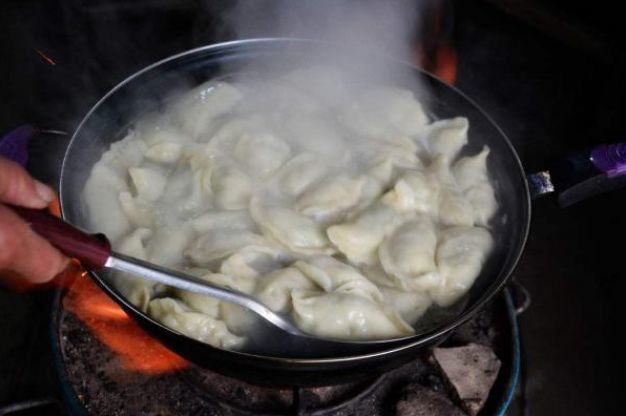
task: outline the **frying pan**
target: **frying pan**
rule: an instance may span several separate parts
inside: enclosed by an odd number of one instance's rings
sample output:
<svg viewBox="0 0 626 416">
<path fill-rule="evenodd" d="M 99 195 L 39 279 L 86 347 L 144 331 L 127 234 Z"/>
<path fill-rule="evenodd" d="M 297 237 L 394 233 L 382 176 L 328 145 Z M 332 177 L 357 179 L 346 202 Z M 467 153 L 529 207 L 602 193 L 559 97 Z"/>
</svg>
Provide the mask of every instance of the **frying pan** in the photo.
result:
<svg viewBox="0 0 626 416">
<path fill-rule="evenodd" d="M 65 220 L 83 229 L 90 227 L 82 197 L 84 186 L 93 166 L 112 143 L 122 138 L 134 120 L 149 112 L 160 110 L 172 95 L 205 81 L 216 78 L 228 79 L 249 71 L 284 70 L 317 64 L 328 57 L 328 51 L 333 50 L 333 64 L 343 67 L 347 73 L 358 68 L 377 68 L 370 78 L 372 83 L 393 81 L 397 86 L 412 89 L 434 118 L 467 117 L 470 125 L 468 153 L 477 153 L 485 144 L 491 148 L 488 168 L 495 187 L 499 210 L 492 224 L 495 241 L 495 249 L 466 297 L 450 314 L 430 319 L 417 335 L 397 343 L 358 349 L 318 350 L 304 343 L 297 354 L 268 354 L 222 350 L 187 337 L 155 321 L 126 300 L 111 284 L 110 275 L 100 272 L 91 274 L 96 282 L 131 316 L 147 331 L 169 348 L 193 362 L 216 371 L 258 384 L 285 385 L 325 385 L 358 379 L 398 366 L 414 357 L 423 348 L 441 341 L 449 333 L 472 317 L 506 285 L 524 249 L 530 225 L 530 196 L 527 180 L 516 152 L 503 133 L 487 115 L 462 93 L 431 75 L 404 63 L 307 40 L 293 39 L 256 39 L 218 44 L 188 51 L 156 63 L 136 73 L 118 85 L 101 99 L 82 120 L 68 146 L 61 171 L 60 196 L 62 214 Z M 378 81 L 375 74 L 385 73 Z"/>
</svg>

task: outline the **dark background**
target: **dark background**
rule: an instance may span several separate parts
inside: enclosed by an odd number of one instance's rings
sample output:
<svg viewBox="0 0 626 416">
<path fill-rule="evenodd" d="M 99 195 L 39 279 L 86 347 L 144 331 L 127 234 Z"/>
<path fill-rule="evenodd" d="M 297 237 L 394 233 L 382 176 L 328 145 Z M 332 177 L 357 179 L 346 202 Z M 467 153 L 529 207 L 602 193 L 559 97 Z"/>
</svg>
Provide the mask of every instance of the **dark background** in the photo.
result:
<svg viewBox="0 0 626 416">
<path fill-rule="evenodd" d="M 543 170 L 553 160 L 575 149 L 626 139 L 624 34 L 619 6 L 607 1 L 579 3 L 566 1 L 466 0 L 448 3 L 452 30 L 445 33 L 446 42 L 453 44 L 459 57 L 457 86 L 487 111 L 511 138 L 528 172 Z M 532 294 L 532 305 L 521 318 L 526 376 L 516 411 L 531 415 L 571 415 L 620 414 L 619 368 L 623 366 L 621 350 L 623 277 L 625 249 L 620 237 L 626 234 L 626 190 L 619 190 L 562 210 L 550 196 L 533 202 L 533 226 L 527 249 L 516 275 Z M 225 3 L 192 1 L 61 1 L 3 0 L 0 5 L 0 134 L 25 123 L 69 131 L 105 91 L 138 69 L 177 52 L 233 37 L 222 17 Z M 49 346 L 48 323 L 51 289 L 17 293 L 0 287 L 0 407 L 18 401 L 48 396 L 59 397 Z M 31 172 L 56 185 L 59 163 L 67 138 L 44 135 L 32 143 Z M 55 60 L 52 66 L 36 50 Z"/>
</svg>

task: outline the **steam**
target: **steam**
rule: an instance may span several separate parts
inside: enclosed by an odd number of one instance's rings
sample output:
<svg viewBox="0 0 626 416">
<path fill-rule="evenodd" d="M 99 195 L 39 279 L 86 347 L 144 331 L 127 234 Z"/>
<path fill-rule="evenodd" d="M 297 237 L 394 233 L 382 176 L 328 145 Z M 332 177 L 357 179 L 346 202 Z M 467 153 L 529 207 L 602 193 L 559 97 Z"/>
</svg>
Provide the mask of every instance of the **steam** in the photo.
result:
<svg viewBox="0 0 626 416">
<path fill-rule="evenodd" d="M 266 37 L 293 37 L 319 40 L 386 55 L 406 62 L 415 62 L 415 47 L 419 26 L 420 2 L 403 0 L 298 0 L 239 0 L 231 10 L 227 11 L 224 20 L 230 28 L 232 37 L 239 39 Z"/>
</svg>

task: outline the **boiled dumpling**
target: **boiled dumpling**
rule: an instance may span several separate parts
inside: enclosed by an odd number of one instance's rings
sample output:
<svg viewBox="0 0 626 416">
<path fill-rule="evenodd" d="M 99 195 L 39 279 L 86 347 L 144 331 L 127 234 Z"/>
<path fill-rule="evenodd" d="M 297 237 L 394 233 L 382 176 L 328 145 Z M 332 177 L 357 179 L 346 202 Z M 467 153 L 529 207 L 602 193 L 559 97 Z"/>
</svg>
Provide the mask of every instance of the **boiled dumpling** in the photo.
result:
<svg viewBox="0 0 626 416">
<path fill-rule="evenodd" d="M 350 293 L 338 291 L 328 293 L 324 292 L 300 290 L 292 291 L 293 312 L 294 320 L 306 332 L 329 338 L 363 340 L 369 340 L 400 337 L 411 335 L 414 331 L 394 310 L 368 298 Z"/>
<path fill-rule="evenodd" d="M 377 301 L 382 300 L 382 295 L 375 284 L 371 282 L 354 268 L 329 256 L 315 256 L 303 261 L 294 262 L 294 266 L 313 281 L 326 292 L 337 291 L 343 291 L 361 295 Z"/>
<path fill-rule="evenodd" d="M 116 288 L 132 303 L 138 306 L 141 310 L 145 311 L 149 302 L 159 290 L 163 292 L 164 286 L 121 272 L 113 272 L 113 278 Z M 146 241 L 149 240 L 153 233 L 150 229 L 138 228 L 120 241 L 118 249 L 120 253 L 143 260 L 147 260 Z"/>
<path fill-rule="evenodd" d="M 448 159 L 444 156 L 438 155 L 426 169 L 425 174 L 428 181 L 438 181 L 440 189 L 438 193 L 438 204 L 437 211 L 439 216 L 439 220 L 442 224 L 450 226 L 472 226 L 474 223 L 474 210 L 471 204 L 465 197 L 458 188 L 456 181 L 449 168 L 448 163 Z"/>
<path fill-rule="evenodd" d="M 182 152 L 182 145 L 178 143 L 167 142 L 163 142 L 152 145 L 148 148 L 145 154 L 146 158 L 149 160 L 157 163 L 170 164 L 176 163 L 181 156 Z"/>
<path fill-rule="evenodd" d="M 87 212 L 91 228 L 105 234 L 113 241 L 117 240 L 130 230 L 131 224 L 119 199 L 119 194 L 128 190 L 128 186 L 122 177 L 121 177 L 110 167 L 100 162 L 94 167 L 85 185 L 84 198 Z"/>
<path fill-rule="evenodd" d="M 216 201 L 219 206 L 224 209 L 235 210 L 239 210 L 247 207 L 252 191 L 252 183 L 250 178 L 244 173 L 232 166 L 218 168 L 213 174 L 211 182 Z"/>
<path fill-rule="evenodd" d="M 489 150 L 486 146 L 480 153 L 474 156 L 470 156 L 464 157 L 455 163 L 453 170 L 454 175 L 461 190 L 474 209 L 475 219 L 476 223 L 480 225 L 486 225 L 497 209 L 497 204 L 494 191 L 487 174 L 487 168 L 486 164 Z"/>
<path fill-rule="evenodd" d="M 165 189 L 166 181 L 166 177 L 160 172 L 154 169 L 140 168 L 129 168 L 129 175 L 139 198 L 149 202 L 153 202 L 159 198 Z"/>
<path fill-rule="evenodd" d="M 285 252 L 273 247 L 265 246 L 251 245 L 242 248 L 225 259 L 220 266 L 221 273 L 228 276 L 234 276 L 250 278 L 255 278 L 279 268 L 289 262 L 292 258 Z"/>
<path fill-rule="evenodd" d="M 245 338 L 239 337 L 231 333 L 223 322 L 208 315 L 193 311 L 187 307 L 181 302 L 175 299 L 169 298 L 159 298 L 151 301 L 148 307 L 148 314 L 153 318 L 170 328 L 192 338 L 206 343 L 219 348 L 230 349 L 234 349 L 242 346 L 245 342 Z"/>
<path fill-rule="evenodd" d="M 130 223 L 137 227 L 151 228 L 154 226 L 155 218 L 155 211 L 153 206 L 142 199 L 133 197 L 130 192 L 125 191 L 119 194 L 118 199 L 123 212 Z"/>
<path fill-rule="evenodd" d="M 289 195 L 296 196 L 303 192 L 309 186 L 324 176 L 326 169 L 324 162 L 314 155 L 310 153 L 302 153 L 286 163 L 277 174 L 280 188 L 284 192 Z"/>
<path fill-rule="evenodd" d="M 265 235 L 273 239 L 293 251 L 304 254 L 326 253 L 331 254 L 332 250 L 327 239 L 322 230 L 320 225 L 313 220 L 307 217 L 285 207 L 264 205 L 258 199 L 252 198 L 250 206 L 250 212 L 258 227 L 263 231 Z"/>
<path fill-rule="evenodd" d="M 413 292 L 406 292 L 406 291 L 393 288 L 383 287 L 381 290 L 385 298 L 385 302 L 389 307 L 394 308 L 407 323 L 412 324 L 418 321 L 421 316 L 426 312 L 432 303 L 432 301 L 427 293 Z"/>
<path fill-rule="evenodd" d="M 429 289 L 437 286 L 440 281 L 435 262 L 435 252 L 437 245 L 437 236 L 435 226 L 428 217 L 420 217 L 415 220 L 402 224 L 384 240 L 378 251 L 381 264 L 386 273 L 394 277 L 401 289 L 412 291 Z"/>
<path fill-rule="evenodd" d="M 198 266 L 209 266 L 214 265 L 216 261 L 228 256 L 240 249 L 249 245 L 267 245 L 266 240 L 261 236 L 246 230 L 217 229 L 202 235 L 191 244 L 185 251 L 185 256 L 194 264 Z"/>
<path fill-rule="evenodd" d="M 219 229 L 246 230 L 253 230 L 255 226 L 254 222 L 246 211 L 212 211 L 203 214 L 190 221 L 194 230 L 199 233 L 204 233 Z"/>
<path fill-rule="evenodd" d="M 387 204 L 391 206 L 397 211 L 401 213 L 414 212 L 433 216 L 438 214 L 439 208 L 439 199 L 440 189 L 437 183 L 433 183 L 422 173 L 418 171 L 406 171 L 398 180 L 395 185 L 394 189 L 385 194 L 383 201 Z"/>
<path fill-rule="evenodd" d="M 177 266 L 183 263 L 183 252 L 193 238 L 193 233 L 188 225 L 178 226 L 164 226 L 156 230 L 147 247 L 148 260 L 157 264 L 167 267 L 172 267 Z"/>
<path fill-rule="evenodd" d="M 390 207 L 384 204 L 378 203 L 373 205 L 353 219 L 345 223 L 334 225 L 327 229 L 327 235 L 331 242 L 354 264 L 372 264 L 377 261 L 376 251 L 379 245 L 383 240 L 385 236 L 393 227 L 394 222 L 397 218 L 395 211 Z"/>
<path fill-rule="evenodd" d="M 287 268 L 275 270 L 259 278 L 255 294 L 258 299 L 274 311 L 285 312 L 291 309 L 292 305 L 291 298 L 292 291 L 296 289 L 302 289 L 311 290 L 316 287 L 314 283 L 300 271 L 294 267 L 287 267 Z"/>
<path fill-rule="evenodd" d="M 175 296 L 180 299 L 189 307 L 195 311 L 205 314 L 214 318 L 219 318 L 219 306 L 221 302 L 219 299 L 206 295 L 174 288 L 173 292 L 177 295 Z M 212 282 L 205 276 L 210 276 L 211 272 L 205 269 L 194 268 L 185 270 L 186 273 L 207 281 Z"/>
<path fill-rule="evenodd" d="M 441 284 L 430 292 L 433 300 L 441 306 L 449 306 L 457 300 L 467 292 L 480 272 L 483 264 L 493 245 L 493 240 L 490 234 L 486 229 L 478 227 L 454 227 L 445 230 L 441 233 L 436 255 L 437 266 L 442 279 Z"/>
<path fill-rule="evenodd" d="M 245 135 L 240 138 L 234 150 L 234 154 L 238 161 L 247 167 L 248 171 L 255 174 L 266 175 L 275 171 L 279 168 L 289 159 L 291 152 L 289 145 L 280 139 L 269 133 L 257 133 L 255 134 Z"/>
<path fill-rule="evenodd" d="M 343 118 L 344 124 L 358 134 L 371 137 L 388 137 L 391 131 L 406 135 L 416 135 L 422 130 L 428 121 L 420 103 L 416 100 L 411 91 L 388 87 L 389 88 L 378 88 L 366 93 L 354 104 L 348 110 Z"/>
<path fill-rule="evenodd" d="M 474 223 L 474 208 L 468 199 L 461 193 L 457 191 L 449 189 L 445 189 L 440 192 L 438 209 L 439 213 L 439 219 L 442 224 L 450 226 L 472 226 Z"/>
<path fill-rule="evenodd" d="M 241 98 L 241 92 L 235 87 L 230 84 L 222 82 L 208 82 L 187 93 L 177 105 L 178 120 L 179 120 L 182 130 L 194 138 L 200 137 L 208 128 L 211 123 L 219 116 L 231 110 L 238 102 Z"/>
<path fill-rule="evenodd" d="M 447 160 L 451 161 L 455 159 L 465 144 L 467 144 L 467 135 L 469 123 L 467 119 L 462 117 L 458 117 L 453 119 L 440 120 L 431 124 L 426 131 L 424 141 L 427 148 L 431 156 L 444 156 Z"/>
<path fill-rule="evenodd" d="M 298 211 L 319 221 L 323 221 L 334 218 L 339 214 L 357 204 L 361 195 L 361 192 L 366 182 L 365 177 L 353 178 L 345 176 L 340 176 L 321 181 L 319 184 L 304 192 L 297 200 L 295 206 Z"/>
</svg>

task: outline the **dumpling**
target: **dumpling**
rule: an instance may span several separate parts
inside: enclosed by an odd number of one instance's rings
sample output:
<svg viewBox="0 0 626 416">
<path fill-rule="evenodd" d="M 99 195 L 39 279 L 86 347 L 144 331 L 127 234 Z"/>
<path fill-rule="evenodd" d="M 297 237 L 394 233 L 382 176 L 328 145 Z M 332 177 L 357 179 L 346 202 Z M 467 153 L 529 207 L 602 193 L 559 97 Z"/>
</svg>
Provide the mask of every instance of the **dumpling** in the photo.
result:
<svg viewBox="0 0 626 416">
<path fill-rule="evenodd" d="M 460 192 L 450 189 L 445 189 L 440 192 L 438 209 L 440 222 L 445 225 L 452 226 L 470 226 L 474 225 L 474 208 L 468 199 Z"/>
<path fill-rule="evenodd" d="M 341 339 L 370 340 L 400 337 L 411 335 L 415 331 L 400 316 L 396 311 L 366 297 L 338 291 L 328 293 L 324 292 L 300 290 L 292 290 L 293 316 L 298 326 L 306 332 L 324 337 Z"/>
<path fill-rule="evenodd" d="M 386 234 L 392 229 L 397 216 L 393 208 L 381 203 L 376 203 L 357 216 L 357 217 L 347 222 L 331 226 L 327 230 L 327 234 L 330 241 L 354 264 L 374 264 L 377 260 L 376 251 L 379 245 L 383 240 Z"/>
<path fill-rule="evenodd" d="M 146 149 L 146 145 L 132 130 L 125 138 L 120 141 L 113 143 L 108 151 L 104 153 L 98 164 L 110 167 L 115 172 L 122 177 L 125 175 L 129 168 L 139 166 L 143 160 Z"/>
<path fill-rule="evenodd" d="M 244 230 L 253 230 L 255 226 L 254 222 L 247 212 L 243 211 L 212 211 L 203 214 L 192 220 L 191 221 L 192 228 L 198 233 L 204 233 L 219 229 Z"/>
<path fill-rule="evenodd" d="M 124 191 L 119 194 L 118 198 L 120 206 L 126 217 L 131 224 L 137 227 L 150 228 L 154 227 L 155 217 L 155 208 L 144 200 L 132 196 L 130 192 Z"/>
<path fill-rule="evenodd" d="M 149 301 L 154 297 L 156 293 L 164 291 L 164 286 L 159 284 L 130 275 L 126 273 L 118 272 L 113 272 L 113 279 L 115 286 L 130 302 L 144 311 L 147 309 Z M 117 250 L 121 253 L 143 260 L 147 260 L 146 241 L 154 234 L 151 230 L 143 228 L 138 228 L 120 241 Z"/>
<path fill-rule="evenodd" d="M 183 132 L 179 129 L 173 126 L 167 124 L 161 125 L 162 123 L 153 121 L 153 122 L 149 124 L 147 130 L 145 123 L 140 130 L 142 139 L 148 148 L 155 145 L 164 143 L 187 144 L 193 142 L 193 138 Z"/>
<path fill-rule="evenodd" d="M 425 175 L 418 171 L 409 170 L 404 172 L 400 177 L 392 190 L 385 194 L 382 201 L 391 206 L 397 211 L 401 213 L 414 212 L 433 216 L 437 215 L 439 208 L 439 200 L 440 188 L 439 183 L 428 179 Z"/>
<path fill-rule="evenodd" d="M 161 198 L 159 202 L 166 206 L 173 207 L 176 212 L 184 216 L 192 216 L 208 209 L 212 206 L 212 194 L 210 184 L 211 172 L 207 169 L 191 169 L 187 166 L 178 166 L 169 177 Z"/>
<path fill-rule="evenodd" d="M 305 261 L 301 260 L 294 263 L 294 266 L 313 281 L 326 292 L 337 291 L 349 292 L 353 294 L 357 294 L 378 301 L 382 301 L 382 295 L 375 284 L 371 282 L 354 268 L 329 256 L 314 256 Z"/>
<path fill-rule="evenodd" d="M 108 236 L 112 241 L 116 241 L 130 230 L 131 225 L 127 215 L 119 199 L 120 193 L 128 191 L 128 186 L 122 177 L 119 176 L 111 167 L 99 162 L 94 167 L 86 183 L 84 191 L 84 198 L 89 221 L 89 227 L 95 231 L 101 232 Z"/>
<path fill-rule="evenodd" d="M 401 289 L 412 291 L 417 291 L 429 289 L 435 287 L 440 283 L 440 279 L 435 262 L 435 252 L 437 245 L 437 235 L 435 226 L 431 220 L 425 217 L 420 217 L 415 220 L 402 224 L 382 242 L 378 251 L 381 264 L 386 273 L 394 277 Z"/>
<path fill-rule="evenodd" d="M 475 222 L 480 225 L 486 225 L 494 214 L 497 208 L 497 204 L 494 191 L 488 178 L 486 162 L 489 154 L 489 148 L 485 147 L 480 153 L 474 156 L 466 156 L 457 161 L 453 167 L 453 172 L 459 187 L 474 209 L 475 217 Z"/>
<path fill-rule="evenodd" d="M 148 314 L 153 318 L 168 327 L 187 336 L 219 348 L 230 349 L 236 349 L 242 346 L 245 342 L 245 338 L 239 337 L 231 333 L 223 322 L 208 315 L 201 313 L 192 311 L 181 302 L 171 298 L 162 298 L 152 300 L 148 307 Z"/>
<path fill-rule="evenodd" d="M 242 96 L 241 92 L 236 87 L 224 82 L 209 82 L 201 85 L 185 95 L 176 106 L 176 111 L 179 123 L 183 131 L 195 139 L 199 138 L 208 128 L 211 123 L 219 116 L 228 112 L 238 103 Z"/>
<path fill-rule="evenodd" d="M 413 292 L 407 292 L 393 288 L 383 287 L 381 290 L 384 296 L 386 304 L 397 311 L 400 315 L 407 323 L 412 324 L 416 323 L 428 309 L 432 303 L 432 301 L 427 293 Z"/>
<path fill-rule="evenodd" d="M 251 115 L 249 116 L 244 116 L 227 119 L 219 126 L 211 136 L 207 144 L 207 152 L 213 156 L 218 156 L 232 158 L 235 147 L 239 141 L 243 136 L 255 134 L 261 132 L 267 132 L 268 128 L 266 120 L 257 115 Z"/>
<path fill-rule="evenodd" d="M 177 162 L 181 156 L 183 151 L 183 146 L 194 141 L 193 139 L 179 130 L 171 127 L 157 127 L 142 136 L 146 144 L 147 148 L 145 152 L 145 157 L 150 161 L 163 164 L 172 164 Z"/>
<path fill-rule="evenodd" d="M 137 193 L 137 196 L 145 201 L 152 202 L 156 201 L 164 191 L 167 179 L 162 173 L 153 169 L 135 167 L 129 169 L 129 173 L 133 186 Z"/>
<path fill-rule="evenodd" d="M 235 210 L 239 210 L 247 207 L 252 191 L 252 182 L 248 176 L 233 166 L 224 166 L 215 170 L 211 179 L 212 188 L 218 206 L 224 209 Z"/>
<path fill-rule="evenodd" d="M 145 228 L 137 228 L 131 233 L 119 242 L 116 246 L 118 251 L 123 254 L 143 260 L 147 260 L 148 257 L 146 249 L 146 242 L 153 236 L 153 231 Z"/>
<path fill-rule="evenodd" d="M 467 135 L 469 124 L 467 119 L 463 117 L 456 117 L 458 118 L 440 120 L 431 124 L 426 131 L 422 142 L 428 150 L 430 157 L 443 156 L 449 161 L 453 161 L 458 155 L 465 144 L 467 144 Z"/>
<path fill-rule="evenodd" d="M 312 290 L 316 287 L 314 283 L 300 271 L 294 267 L 287 267 L 287 268 L 275 270 L 259 278 L 255 293 L 255 297 L 274 311 L 282 312 L 286 312 L 292 309 L 291 295 L 292 291 L 296 289 Z"/>
<path fill-rule="evenodd" d="M 319 221 L 323 221 L 336 218 L 338 214 L 354 206 L 358 203 L 363 188 L 366 182 L 365 177 L 355 178 L 344 176 L 337 176 L 322 181 L 317 185 L 301 194 L 297 200 L 295 206 L 298 211 Z"/>
<path fill-rule="evenodd" d="M 193 238 L 193 232 L 188 225 L 180 225 L 176 226 L 165 226 L 161 227 L 156 230 L 147 247 L 148 260 L 165 267 L 175 267 L 181 265 L 184 259 L 183 252 Z"/>
<path fill-rule="evenodd" d="M 290 158 L 291 152 L 289 145 L 282 140 L 269 133 L 257 133 L 255 134 L 246 134 L 240 138 L 234 150 L 234 154 L 238 161 L 247 167 L 248 171 L 256 175 L 266 175 L 275 171 L 279 168 Z"/>
<path fill-rule="evenodd" d="M 191 292 L 179 289 L 172 289 L 176 296 L 176 297 L 183 301 L 186 305 L 195 311 L 205 314 L 214 318 L 219 318 L 220 311 L 219 310 L 219 306 L 221 302 L 219 299 L 209 296 L 193 292 Z M 190 274 L 204 280 L 211 281 L 205 277 L 213 274 L 209 270 L 197 269 L 186 269 L 185 273 Z"/>
<path fill-rule="evenodd" d="M 303 192 L 306 188 L 323 177 L 327 169 L 323 161 L 319 160 L 320 158 L 310 153 L 303 153 L 288 161 L 277 174 L 278 176 L 278 183 L 280 190 L 288 195 L 296 196 Z"/>
<path fill-rule="evenodd" d="M 440 235 L 439 243 L 436 254 L 437 265 L 442 279 L 438 287 L 430 291 L 432 299 L 439 305 L 444 307 L 451 305 L 467 292 L 480 272 L 485 259 L 491 251 L 493 246 L 493 240 L 490 234 L 486 229 L 478 227 L 453 227 L 443 231 Z"/>
<path fill-rule="evenodd" d="M 438 195 L 438 206 L 437 211 L 439 216 L 439 220 L 442 224 L 450 226 L 472 226 L 474 223 L 474 210 L 471 204 L 461 192 L 451 171 L 449 166 L 448 159 L 444 156 L 438 155 L 426 169 L 424 173 L 427 181 L 438 182 L 440 187 Z"/>
<path fill-rule="evenodd" d="M 415 135 L 424 129 L 428 119 L 420 104 L 415 98 L 411 91 L 397 88 L 389 87 L 385 88 L 379 88 L 369 91 L 359 98 L 357 102 L 353 104 L 343 116 L 343 122 L 349 129 L 353 129 L 358 134 L 373 137 L 388 137 L 391 131 L 410 136 Z"/>
<path fill-rule="evenodd" d="M 217 229 L 202 235 L 193 242 L 185 251 L 185 255 L 194 265 L 204 267 L 209 267 L 214 265 L 216 261 L 228 256 L 240 249 L 246 246 L 253 245 L 267 245 L 267 241 L 261 236 L 246 230 Z"/>
<path fill-rule="evenodd" d="M 285 252 L 276 248 L 267 246 L 260 246 L 251 245 L 242 248 L 225 259 L 220 266 L 221 273 L 228 276 L 234 276 L 250 278 L 255 278 L 274 270 L 278 269 L 290 261 L 291 257 Z"/>
<path fill-rule="evenodd" d="M 151 146 L 146 150 L 145 157 L 149 160 L 153 162 L 167 164 L 172 164 L 178 161 L 182 154 L 182 145 L 178 143 L 166 142 L 161 142 L 163 143 L 158 143 Z"/>
<path fill-rule="evenodd" d="M 266 236 L 275 240 L 289 249 L 297 253 L 306 254 L 316 254 L 323 253 L 330 254 L 334 251 L 330 246 L 328 240 L 324 234 L 320 225 L 310 218 L 284 207 L 276 206 L 263 205 L 258 198 L 252 198 L 250 206 L 250 212 L 257 225 L 263 232 Z"/>
<path fill-rule="evenodd" d="M 257 318 L 256 315 L 242 307 L 228 302 L 223 301 L 219 303 L 219 313 L 220 317 L 226 324 L 229 330 L 237 334 L 245 334 L 252 326 Z M 212 273 L 201 277 L 204 279 L 216 285 L 220 286 L 248 294 L 252 294 L 257 283 L 257 279 L 233 275 L 228 276 L 223 274 L 216 273 Z"/>
</svg>

